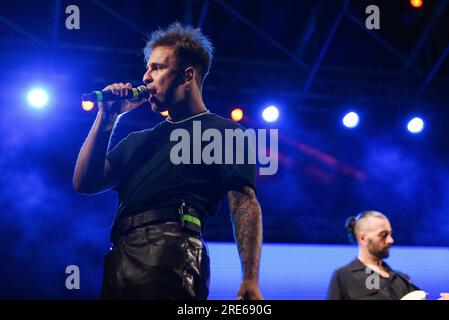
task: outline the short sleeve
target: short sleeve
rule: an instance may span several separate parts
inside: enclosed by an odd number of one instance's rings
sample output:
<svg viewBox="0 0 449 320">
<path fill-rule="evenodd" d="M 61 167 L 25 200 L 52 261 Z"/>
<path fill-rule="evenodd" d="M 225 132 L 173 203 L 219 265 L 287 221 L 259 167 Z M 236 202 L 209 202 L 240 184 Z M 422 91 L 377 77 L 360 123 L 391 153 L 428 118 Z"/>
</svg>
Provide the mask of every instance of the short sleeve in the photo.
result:
<svg viewBox="0 0 449 320">
<path fill-rule="evenodd" d="M 233 161 L 229 164 L 225 161 L 220 167 L 220 174 L 221 182 L 225 192 L 230 191 L 241 191 L 245 187 L 251 187 L 256 193 L 256 181 L 255 183 L 256 171 L 255 156 L 253 144 L 246 141 L 245 146 L 242 150 L 237 150 L 236 145 L 232 146 Z M 243 154 L 243 161 L 238 161 L 239 156 L 238 155 L 239 152 Z M 225 146 L 224 151 L 226 159 L 226 153 L 231 149 Z"/>
<path fill-rule="evenodd" d="M 110 163 L 114 170 L 120 170 L 122 166 L 125 152 L 126 150 L 126 146 L 128 138 L 126 138 L 122 140 L 113 148 L 107 153 L 106 158 Z"/>
<path fill-rule="evenodd" d="M 109 141 L 108 146 L 108 152 L 118 145 L 119 142 L 125 138 L 131 132 L 127 132 L 129 131 L 123 129 L 123 123 L 122 118 L 125 113 L 119 115 L 113 127 Z"/>
<path fill-rule="evenodd" d="M 113 127 L 107 150 L 109 151 L 113 149 L 119 142 L 126 138 L 129 134 L 143 130 L 149 129 L 155 125 L 156 117 L 155 119 L 154 114 L 151 110 L 151 108 L 147 102 L 135 108 L 125 112 L 119 115 Z"/>
<path fill-rule="evenodd" d="M 242 191 L 243 187 L 251 187 L 256 192 L 255 177 L 255 165 L 245 164 L 240 165 L 238 164 L 233 164 L 231 165 L 222 165 L 221 172 L 222 184 L 224 188 L 224 191 Z"/>
</svg>

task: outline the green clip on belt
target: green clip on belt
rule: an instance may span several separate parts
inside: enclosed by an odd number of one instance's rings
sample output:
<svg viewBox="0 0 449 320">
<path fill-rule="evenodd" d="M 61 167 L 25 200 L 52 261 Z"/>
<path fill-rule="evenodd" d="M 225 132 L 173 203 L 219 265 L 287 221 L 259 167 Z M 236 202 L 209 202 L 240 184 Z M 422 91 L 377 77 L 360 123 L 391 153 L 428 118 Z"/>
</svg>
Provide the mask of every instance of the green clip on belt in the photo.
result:
<svg viewBox="0 0 449 320">
<path fill-rule="evenodd" d="M 183 217 L 184 221 L 191 222 L 189 223 L 195 224 L 201 227 L 201 221 L 197 218 L 193 216 L 189 215 L 184 215 Z"/>
</svg>

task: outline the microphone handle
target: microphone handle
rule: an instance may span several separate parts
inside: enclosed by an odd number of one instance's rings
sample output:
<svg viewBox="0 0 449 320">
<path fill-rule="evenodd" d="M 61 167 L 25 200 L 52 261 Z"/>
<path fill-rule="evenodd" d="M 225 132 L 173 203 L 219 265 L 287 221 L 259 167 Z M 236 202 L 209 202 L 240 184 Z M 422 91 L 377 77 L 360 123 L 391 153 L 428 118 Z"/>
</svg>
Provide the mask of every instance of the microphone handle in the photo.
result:
<svg viewBox="0 0 449 320">
<path fill-rule="evenodd" d="M 86 94 L 85 93 L 82 97 L 82 101 L 102 102 L 111 101 L 135 100 L 138 100 L 140 96 L 140 92 L 137 88 L 133 88 L 129 90 L 127 95 L 122 97 L 114 94 L 108 91 L 94 91 L 90 93 Z"/>
</svg>

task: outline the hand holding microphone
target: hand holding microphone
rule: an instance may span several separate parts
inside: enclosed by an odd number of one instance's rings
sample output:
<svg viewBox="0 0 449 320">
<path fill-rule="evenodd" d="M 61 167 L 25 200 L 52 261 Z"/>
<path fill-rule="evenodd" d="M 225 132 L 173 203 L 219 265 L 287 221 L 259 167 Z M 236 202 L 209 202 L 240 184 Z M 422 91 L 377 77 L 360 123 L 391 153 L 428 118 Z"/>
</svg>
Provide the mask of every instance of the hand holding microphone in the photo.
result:
<svg viewBox="0 0 449 320">
<path fill-rule="evenodd" d="M 110 129 L 113 125 L 119 115 L 135 108 L 143 103 L 153 92 L 144 86 L 141 86 L 134 89 L 130 83 L 115 83 L 105 87 L 102 91 L 95 91 L 82 96 L 82 101 L 93 101 L 98 102 L 99 111 L 105 115 L 104 121 L 108 122 L 104 124 L 105 128 Z"/>
<path fill-rule="evenodd" d="M 131 100 L 138 100 L 141 98 L 148 98 L 151 93 L 154 93 L 154 91 L 147 88 L 143 85 L 133 89 L 130 83 L 125 84 L 121 83 L 116 83 L 106 87 L 101 91 L 94 91 L 89 93 L 83 94 L 82 99 L 83 101 L 100 102 L 110 101 Z"/>
</svg>

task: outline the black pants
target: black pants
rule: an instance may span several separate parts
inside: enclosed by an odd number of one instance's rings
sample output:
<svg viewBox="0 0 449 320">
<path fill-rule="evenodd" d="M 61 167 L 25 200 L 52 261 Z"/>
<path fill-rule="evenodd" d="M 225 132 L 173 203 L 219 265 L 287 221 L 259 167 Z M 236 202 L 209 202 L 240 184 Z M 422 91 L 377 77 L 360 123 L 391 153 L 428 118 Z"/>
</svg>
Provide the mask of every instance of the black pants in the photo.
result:
<svg viewBox="0 0 449 320">
<path fill-rule="evenodd" d="M 120 237 L 105 257 L 101 298 L 106 299 L 161 299 L 166 300 L 207 299 L 209 291 L 210 267 L 207 246 L 200 236 L 181 228 L 178 222 L 168 222 L 135 229 Z"/>
</svg>

